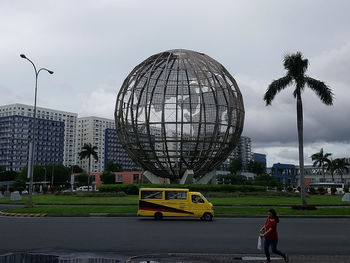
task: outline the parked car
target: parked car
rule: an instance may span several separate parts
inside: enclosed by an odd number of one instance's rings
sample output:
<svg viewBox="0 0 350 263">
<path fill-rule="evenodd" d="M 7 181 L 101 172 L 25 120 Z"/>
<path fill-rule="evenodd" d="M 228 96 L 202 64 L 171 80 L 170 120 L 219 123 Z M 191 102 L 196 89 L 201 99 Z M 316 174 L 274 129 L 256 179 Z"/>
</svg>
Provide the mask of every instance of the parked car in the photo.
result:
<svg viewBox="0 0 350 263">
<path fill-rule="evenodd" d="M 91 186 L 90 187 L 86 186 L 81 186 L 79 187 L 75 190 L 80 191 L 88 191 L 88 190 L 92 191 L 93 190 Z"/>
</svg>

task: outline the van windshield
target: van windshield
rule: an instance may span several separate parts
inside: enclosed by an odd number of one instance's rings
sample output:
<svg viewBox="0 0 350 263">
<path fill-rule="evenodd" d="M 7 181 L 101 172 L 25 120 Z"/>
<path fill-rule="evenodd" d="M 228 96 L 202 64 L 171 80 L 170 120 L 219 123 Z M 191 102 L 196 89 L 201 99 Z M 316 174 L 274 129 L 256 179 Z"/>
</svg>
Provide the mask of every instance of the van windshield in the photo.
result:
<svg viewBox="0 0 350 263">
<path fill-rule="evenodd" d="M 204 200 L 200 197 L 202 196 L 196 195 L 192 195 L 192 202 L 195 203 L 204 203 Z"/>
</svg>

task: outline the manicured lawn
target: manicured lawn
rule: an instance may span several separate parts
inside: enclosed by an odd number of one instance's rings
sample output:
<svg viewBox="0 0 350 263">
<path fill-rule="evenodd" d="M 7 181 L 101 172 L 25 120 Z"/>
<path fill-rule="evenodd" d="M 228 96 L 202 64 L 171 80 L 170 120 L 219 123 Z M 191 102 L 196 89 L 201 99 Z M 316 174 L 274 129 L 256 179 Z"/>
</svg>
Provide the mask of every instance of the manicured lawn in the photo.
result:
<svg viewBox="0 0 350 263">
<path fill-rule="evenodd" d="M 300 197 L 295 197 L 273 196 L 251 196 L 247 195 L 242 197 L 218 198 L 208 198 L 210 202 L 211 202 L 215 205 L 273 205 L 286 205 L 301 204 L 301 200 Z M 307 197 L 307 204 L 327 205 L 342 204 L 347 204 L 341 201 L 342 196 L 332 196 L 326 195 L 322 196 L 316 195 Z"/>
<path fill-rule="evenodd" d="M 98 213 L 102 213 L 125 214 L 130 213 L 137 214 L 137 206 L 37 206 L 39 207 L 27 208 L 19 208 L 3 210 L 3 212 L 16 213 L 35 213 L 56 214 L 79 214 Z"/>
<path fill-rule="evenodd" d="M 138 195 L 131 195 L 123 197 L 80 197 L 72 195 L 37 195 L 33 196 L 33 200 L 34 204 L 64 204 L 68 205 L 73 204 L 105 204 L 126 205 L 138 205 Z M 22 201 L 17 201 L 13 203 L 25 203 L 29 196 L 22 196 Z M 11 202 L 8 197 L 0 199 L 0 203 Z"/>
<path fill-rule="evenodd" d="M 123 214 L 127 214 L 131 213 L 136 215 L 137 211 L 137 206 L 38 206 L 40 207 L 26 208 L 20 208 L 10 209 L 4 210 L 4 212 L 17 213 L 36 213 L 59 214 L 78 214 L 101 213 Z M 350 207 L 321 207 L 316 210 L 306 211 L 294 210 L 288 207 L 274 207 L 279 215 L 327 215 L 331 216 L 338 215 L 350 215 Z M 228 207 L 221 206 L 217 207 L 214 207 L 215 213 L 217 215 L 266 215 L 268 208 L 264 207 Z"/>
<path fill-rule="evenodd" d="M 331 216 L 340 215 L 350 215 L 350 207 L 320 207 L 315 210 L 295 210 L 289 207 L 271 207 L 275 209 L 278 215 L 333 215 Z M 214 207 L 214 211 L 216 215 L 267 215 L 268 208 L 264 207 Z"/>
<path fill-rule="evenodd" d="M 81 197 L 73 195 L 37 195 L 32 197 L 35 204 L 63 204 L 67 205 L 80 204 L 121 205 L 138 205 L 138 195 L 130 195 L 123 197 Z M 247 195 L 240 197 L 208 198 L 208 200 L 217 206 L 220 205 L 267 205 L 285 205 L 302 204 L 299 197 L 272 196 L 258 195 Z M 345 203 L 341 201 L 342 196 L 332 196 L 326 195 L 322 196 L 316 195 L 312 195 L 307 198 L 308 204 L 324 205 L 345 204 L 350 204 L 349 202 Z M 8 197 L 0 199 L 0 203 L 13 202 L 11 202 Z M 17 201 L 12 203 L 25 203 L 28 197 L 24 195 L 22 201 Z"/>
</svg>

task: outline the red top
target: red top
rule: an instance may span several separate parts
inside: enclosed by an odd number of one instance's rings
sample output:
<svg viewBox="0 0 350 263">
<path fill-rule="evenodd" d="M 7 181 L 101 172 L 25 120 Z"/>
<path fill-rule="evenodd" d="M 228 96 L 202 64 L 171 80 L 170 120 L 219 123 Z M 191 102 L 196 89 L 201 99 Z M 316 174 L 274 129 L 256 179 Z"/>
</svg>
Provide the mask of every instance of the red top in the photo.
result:
<svg viewBox="0 0 350 263">
<path fill-rule="evenodd" d="M 265 237 L 271 239 L 276 240 L 278 239 L 277 228 L 277 222 L 274 220 L 267 219 L 265 223 L 265 228 L 267 232 L 271 227 L 271 231 L 267 234 L 266 233 Z"/>
</svg>

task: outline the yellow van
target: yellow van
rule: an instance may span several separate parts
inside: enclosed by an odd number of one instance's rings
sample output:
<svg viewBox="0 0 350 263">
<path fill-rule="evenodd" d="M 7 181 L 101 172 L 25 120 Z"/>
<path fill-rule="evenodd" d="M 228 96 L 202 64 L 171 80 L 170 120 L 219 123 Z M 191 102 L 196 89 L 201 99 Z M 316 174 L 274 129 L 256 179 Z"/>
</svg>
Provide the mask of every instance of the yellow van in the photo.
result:
<svg viewBox="0 0 350 263">
<path fill-rule="evenodd" d="M 140 188 L 139 193 L 139 203 L 137 215 L 140 216 L 153 216 L 157 220 L 161 220 L 163 216 L 180 217 L 196 217 L 206 221 L 211 221 L 214 215 L 213 206 L 200 192 L 190 192 L 189 189 L 160 188 Z"/>
</svg>

